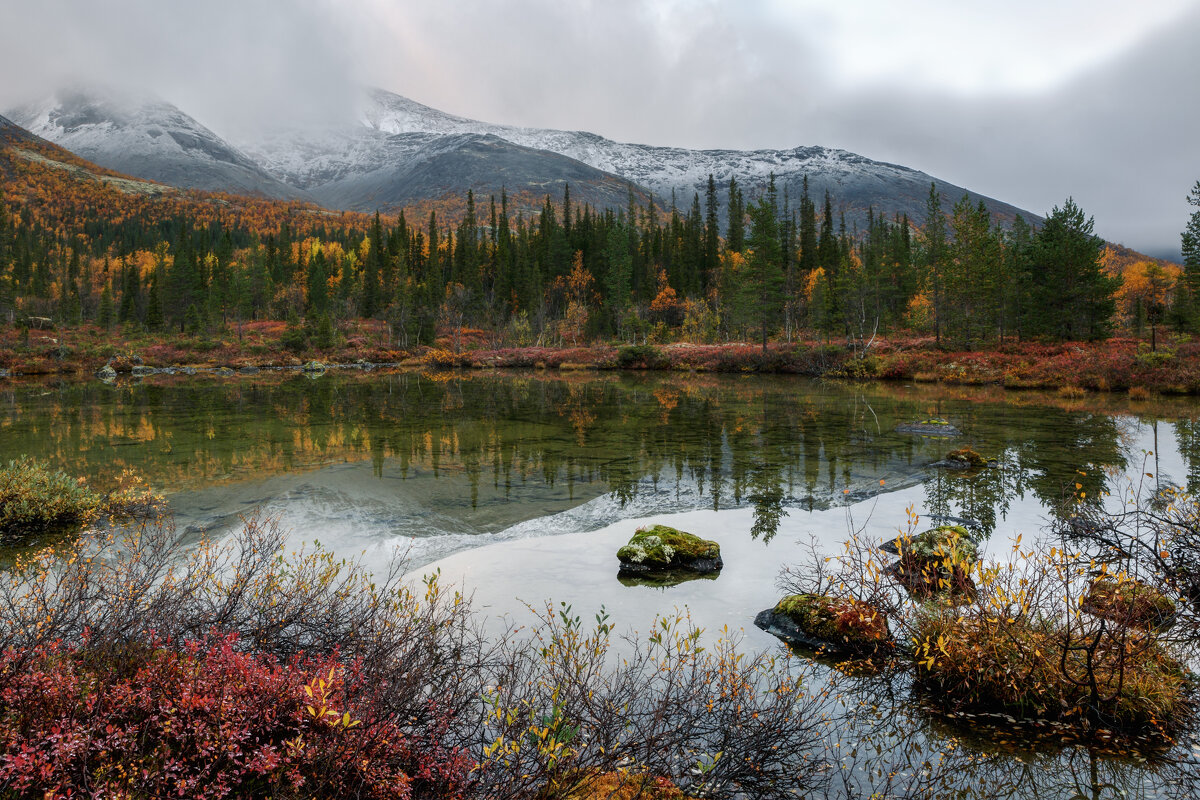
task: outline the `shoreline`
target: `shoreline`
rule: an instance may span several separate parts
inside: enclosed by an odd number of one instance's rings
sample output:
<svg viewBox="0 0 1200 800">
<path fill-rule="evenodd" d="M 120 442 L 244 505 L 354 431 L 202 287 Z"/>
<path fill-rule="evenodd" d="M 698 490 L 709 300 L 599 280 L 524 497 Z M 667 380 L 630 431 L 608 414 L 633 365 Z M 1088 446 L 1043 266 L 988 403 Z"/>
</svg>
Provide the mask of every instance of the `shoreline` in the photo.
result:
<svg viewBox="0 0 1200 800">
<path fill-rule="evenodd" d="M 758 343 L 696 344 L 683 342 L 643 345 L 604 344 L 552 347 L 492 347 L 475 340 L 456 352 L 448 346 L 396 349 L 368 343 L 370 332 L 354 329 L 341 347 L 290 352 L 277 341 L 282 325 L 257 323 L 252 335 L 243 337 L 118 336 L 92 326 L 20 340 L 14 333 L 0 334 L 0 378 L 47 376 L 101 377 L 202 374 L 228 377 L 270 371 L 322 372 L 328 370 L 423 369 L 676 372 L 691 373 L 784 374 L 859 382 L 897 382 L 1051 390 L 1067 396 L 1094 391 L 1200 396 L 1200 344 L 1185 340 L 1160 343 L 1156 349 L 1137 339 L 1113 339 L 1098 343 L 1010 344 L 985 350 L 961 351 L 938 349 L 929 338 L 879 342 L 864 354 L 846 345 L 815 342 L 772 343 L 765 352 Z"/>
</svg>

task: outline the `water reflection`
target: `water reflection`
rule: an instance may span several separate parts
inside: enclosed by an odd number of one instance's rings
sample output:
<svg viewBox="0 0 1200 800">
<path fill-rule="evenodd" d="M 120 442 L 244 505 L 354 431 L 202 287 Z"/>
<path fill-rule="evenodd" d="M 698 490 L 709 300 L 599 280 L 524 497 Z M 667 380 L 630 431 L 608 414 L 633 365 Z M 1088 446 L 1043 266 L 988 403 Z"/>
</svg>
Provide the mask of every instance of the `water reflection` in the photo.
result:
<svg viewBox="0 0 1200 800">
<path fill-rule="evenodd" d="M 286 373 L 250 379 L 168 378 L 109 386 L 97 382 L 9 383 L 0 387 L 0 459 L 27 453 L 103 485 L 125 468 L 136 468 L 161 490 L 176 492 L 305 473 L 348 462 L 364 463 L 387 490 L 366 489 L 372 501 L 387 505 L 387 495 L 407 482 L 442 481 L 473 520 L 464 532 L 497 530 L 552 507 L 569 507 L 606 494 L 625 505 L 651 495 L 673 496 L 677 508 L 753 506 L 752 536 L 770 542 L 789 508 L 816 508 L 924 481 L 928 515 L 970 519 L 985 536 L 1003 519 L 1012 501 L 1030 492 L 1052 509 L 1079 484 L 1089 499 L 1099 499 L 1106 486 L 1105 468 L 1124 469 L 1130 456 L 1119 417 L 1080 408 L 992 403 L 934 388 L 834 385 L 780 377 L 495 374 L 339 373 L 314 381 Z M 1200 427 L 1180 404 L 1173 432 L 1193 489 L 1200 483 Z M 997 460 L 997 467 L 963 475 L 926 467 L 963 443 Z M 938 440 L 897 433 L 896 425 L 934 415 L 947 418 L 966 434 L 959 440 Z"/>
</svg>

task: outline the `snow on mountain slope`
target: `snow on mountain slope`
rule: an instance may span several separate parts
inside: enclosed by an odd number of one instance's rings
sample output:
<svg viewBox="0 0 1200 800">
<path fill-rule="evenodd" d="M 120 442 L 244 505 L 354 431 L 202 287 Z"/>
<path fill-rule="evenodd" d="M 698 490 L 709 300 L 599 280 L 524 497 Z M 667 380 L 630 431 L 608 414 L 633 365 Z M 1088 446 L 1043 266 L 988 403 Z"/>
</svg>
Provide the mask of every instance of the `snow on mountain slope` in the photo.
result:
<svg viewBox="0 0 1200 800">
<path fill-rule="evenodd" d="M 54 143 L 100 166 L 178 187 L 280 198 L 298 197 L 304 195 L 261 169 L 256 163 L 175 106 L 154 97 L 91 87 L 68 89 L 6 113 L 13 121 L 33 134 Z"/>
<path fill-rule="evenodd" d="M 819 206 L 826 190 L 830 191 L 836 211 L 845 213 L 848 225 L 864 224 L 868 207 L 886 215 L 907 214 L 915 222 L 923 221 L 927 193 L 934 177 L 910 168 L 872 160 L 846 151 L 814 146 L 780 150 L 698 150 L 619 143 L 591 133 L 496 125 L 455 116 L 383 90 L 369 89 L 356 126 L 349 125 L 318 135 L 287 134 L 243 147 L 272 173 L 294 185 L 312 189 L 331 180 L 346 184 L 350 175 L 372 173 L 385 163 L 410 153 L 392 139 L 405 139 L 415 150 L 430 146 L 435 137 L 468 134 L 494 136 L 524 147 L 560 154 L 643 187 L 664 204 L 673 199 L 685 209 L 695 193 L 703 197 L 710 173 L 718 184 L 720 202 L 724 206 L 729 178 L 736 178 L 748 200 L 764 191 L 773 173 L 779 189 L 797 203 L 806 175 L 812 196 Z M 1036 215 L 943 181 L 937 181 L 946 210 L 966 193 L 974 203 L 983 200 L 998 220 L 1007 221 L 1019 213 L 1036 221 Z M 419 142 L 407 137 L 424 136 Z"/>
</svg>

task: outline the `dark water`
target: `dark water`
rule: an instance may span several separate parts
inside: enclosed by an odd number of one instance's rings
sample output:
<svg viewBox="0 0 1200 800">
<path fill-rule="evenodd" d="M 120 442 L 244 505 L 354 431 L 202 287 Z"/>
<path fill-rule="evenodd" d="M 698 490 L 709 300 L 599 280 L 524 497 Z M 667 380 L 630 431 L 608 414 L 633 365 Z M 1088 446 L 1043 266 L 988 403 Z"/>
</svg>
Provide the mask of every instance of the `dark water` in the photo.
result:
<svg viewBox="0 0 1200 800">
<path fill-rule="evenodd" d="M 1200 406 L 1184 400 L 1134 406 L 1114 396 L 1065 401 L 1051 396 L 899 385 L 852 386 L 761 376 L 347 373 L 319 377 L 161 378 L 110 386 L 98 382 L 0 383 L 0 460 L 28 454 L 103 486 L 130 467 L 167 495 L 179 525 L 220 534 L 256 508 L 279 517 L 299 540 L 313 540 L 380 565 L 401 549 L 417 571 L 436 567 L 474 594 L 476 606 L 487 615 L 522 616 L 527 602 L 564 601 L 588 616 L 602 604 L 621 627 L 645 630 L 655 614 L 686 606 L 694 622 L 709 630 L 740 630 L 747 649 L 780 649 L 777 641 L 749 624 L 757 611 L 774 603 L 779 569 L 802 558 L 802 544 L 835 551 L 851 527 L 880 538 L 892 535 L 911 508 L 924 518 L 966 519 L 997 558 L 1015 535 L 1036 536 L 1077 482 L 1093 499 L 1148 471 L 1154 482 L 1200 488 Z M 915 773 L 928 769 L 936 795 L 971 797 L 1186 797 L 1191 789 L 1175 768 L 1072 745 L 1014 738 L 976 723 L 946 723 L 923 713 L 906 688 L 863 679 L 848 696 L 850 705 L 866 703 L 860 719 L 843 731 L 855 787 L 880 784 L 871 770 L 887 772 L 901 759 Z M 718 579 L 670 587 L 626 586 L 617 580 L 613 552 L 638 525 L 661 520 L 721 541 L 727 566 Z M 928 466 L 964 444 L 997 461 L 997 467 L 966 475 Z M 896 433 L 897 424 L 941 416 L 964 432 L 955 440 Z M 836 676 L 819 666 L 811 679 L 819 684 Z M 1195 760 L 1187 744 L 1170 757 Z"/>
</svg>

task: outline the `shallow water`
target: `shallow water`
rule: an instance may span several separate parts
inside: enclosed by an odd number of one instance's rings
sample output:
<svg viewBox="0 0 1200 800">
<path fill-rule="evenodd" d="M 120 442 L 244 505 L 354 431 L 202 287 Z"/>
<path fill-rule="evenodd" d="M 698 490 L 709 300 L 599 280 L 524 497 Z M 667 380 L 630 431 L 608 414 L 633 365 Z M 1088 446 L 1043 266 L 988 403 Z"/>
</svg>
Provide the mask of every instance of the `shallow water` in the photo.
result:
<svg viewBox="0 0 1200 800">
<path fill-rule="evenodd" d="M 403 552 L 415 574 L 440 568 L 443 583 L 460 584 L 491 619 L 529 620 L 527 605 L 566 602 L 587 619 L 603 606 L 620 630 L 647 630 L 654 616 L 681 608 L 712 635 L 728 627 L 751 649 L 781 649 L 781 644 L 752 625 L 753 616 L 777 600 L 776 576 L 813 541 L 821 552 L 834 552 L 852 529 L 874 538 L 891 538 L 911 508 L 923 518 L 964 519 L 984 540 L 985 555 L 1004 558 L 1014 536 L 1036 537 L 1077 482 L 1094 499 L 1149 471 L 1147 481 L 1200 487 L 1200 409 L 1191 401 L 1161 402 L 1147 409 L 1100 397 L 1066 403 L 1053 397 L 900 385 L 845 386 L 787 377 L 680 375 L 441 374 L 344 372 L 319 377 L 161 378 L 110 386 L 96 382 L 0 383 L 0 460 L 27 453 L 103 486 L 131 467 L 167 494 L 178 525 L 219 535 L 254 510 L 278 517 L 297 541 L 313 541 L 378 566 Z M 1156 769 L 1073 749 L 988 752 L 986 735 L 967 752 L 972 779 L 952 775 L 945 790 L 959 796 L 1070 797 L 1056 782 L 1077 775 L 1093 788 L 1107 775 L 1103 796 L 1181 796 Z M 659 588 L 618 582 L 614 552 L 639 526 L 662 521 L 721 542 L 726 566 L 718 578 Z M 918 744 L 935 751 L 948 734 L 905 699 L 876 733 L 866 724 L 846 731 L 847 741 L 896 749 L 899 734 L 919 731 Z M 966 476 L 928 466 L 964 443 L 999 462 L 997 467 Z M 942 416 L 964 432 L 959 439 L 940 439 L 896 433 L 897 424 Z"/>
</svg>

